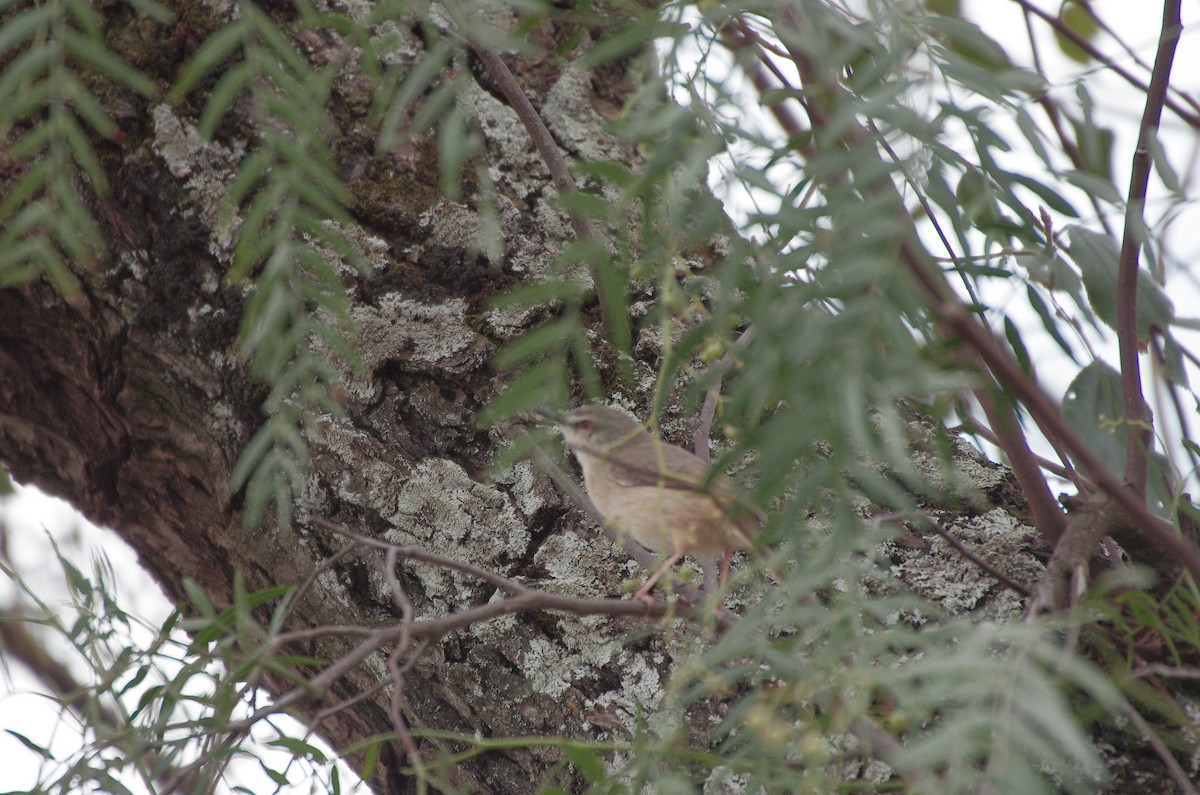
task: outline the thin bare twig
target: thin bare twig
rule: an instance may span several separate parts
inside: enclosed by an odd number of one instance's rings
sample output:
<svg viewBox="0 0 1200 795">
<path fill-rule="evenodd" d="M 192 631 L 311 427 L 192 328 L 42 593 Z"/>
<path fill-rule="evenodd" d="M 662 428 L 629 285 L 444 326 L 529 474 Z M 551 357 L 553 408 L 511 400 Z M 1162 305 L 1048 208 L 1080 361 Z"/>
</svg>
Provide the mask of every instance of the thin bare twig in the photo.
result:
<svg viewBox="0 0 1200 795">
<path fill-rule="evenodd" d="M 418 748 L 410 732 L 402 711 L 406 666 L 402 667 L 400 659 L 410 646 L 415 613 L 415 608 L 399 580 L 396 570 L 398 562 L 399 548 L 394 546 L 386 550 L 384 577 L 388 584 L 394 603 L 401 612 L 400 633 L 395 646 L 388 657 L 387 664 L 392 677 L 393 689 L 390 701 L 390 716 L 399 742 L 413 767 L 423 778 L 424 764 Z"/>
<path fill-rule="evenodd" d="M 1138 143 L 1133 158 L 1116 286 L 1116 326 L 1118 339 L 1122 389 L 1127 437 L 1125 479 L 1135 494 L 1145 497 L 1147 484 L 1149 452 L 1153 444 L 1153 432 L 1141 383 L 1137 313 L 1139 255 L 1144 239 L 1144 223 L 1143 212 L 1151 164 L 1150 148 L 1155 139 L 1168 89 L 1170 74 L 1179 35 L 1181 31 L 1180 0 L 1166 0 L 1158 46 L 1141 122 Z"/>
<path fill-rule="evenodd" d="M 912 515 L 898 514 L 882 514 L 872 517 L 873 521 L 880 524 L 896 522 L 915 521 L 925 525 L 945 540 L 966 559 L 1007 587 L 1023 597 L 1028 597 L 1029 590 L 999 570 L 956 538 L 938 521 L 926 511 L 919 511 Z"/>
<path fill-rule="evenodd" d="M 1186 795 L 1200 795 L 1200 794 L 1190 777 L 1175 758 L 1166 744 L 1128 700 L 1118 694 L 1119 705 L 1121 710 L 1143 735 L 1148 743 L 1165 766 L 1171 778 L 1179 788 L 1180 792 Z"/>
<path fill-rule="evenodd" d="M 1093 58 L 1145 94 L 1151 90 L 1149 86 L 1099 50 L 1086 39 L 1056 16 L 1038 7 L 1028 0 L 1014 0 L 1024 9 L 1043 20 L 1058 33 L 1086 52 Z M 1200 115 L 1184 107 L 1169 97 L 1165 97 L 1164 105 L 1169 108 L 1191 127 L 1200 129 Z M 1178 8 L 1178 0 L 1168 0 L 1168 7 L 1173 1 Z M 1193 101 L 1188 99 L 1189 105 Z"/>
<path fill-rule="evenodd" d="M 709 613 L 663 603 L 650 604 L 631 600 L 578 598 L 531 589 L 483 569 L 413 547 L 397 547 L 399 557 L 409 557 L 471 574 L 486 574 L 504 582 L 500 589 L 517 595 L 439 618 L 417 621 L 408 627 L 382 627 L 368 634 L 363 641 L 307 682 L 283 694 L 273 702 L 230 726 L 228 731 L 243 731 L 267 716 L 287 710 L 305 699 L 321 696 L 365 659 L 386 644 L 398 642 L 407 633 L 412 638 L 434 640 L 463 627 L 503 615 L 525 612 L 552 610 L 582 615 L 605 615 L 643 618 L 673 615 L 693 619 L 707 618 Z M 322 519 L 313 519 L 315 523 L 338 532 L 359 538 L 368 546 L 388 547 L 387 543 L 359 536 L 340 526 Z"/>
<path fill-rule="evenodd" d="M 706 391 L 706 395 L 692 439 L 693 453 L 707 463 L 710 459 L 709 447 L 711 427 L 715 416 L 716 407 L 720 394 L 723 375 L 734 363 L 737 353 L 745 349 L 753 340 L 755 332 L 753 327 L 749 327 L 735 341 L 730 349 L 700 377 L 703 378 L 712 374 L 713 380 Z"/>
<path fill-rule="evenodd" d="M 1024 598 L 1029 598 L 1029 589 L 1014 580 L 977 554 L 955 537 L 939 522 L 929 515 L 922 513 L 922 517 L 930 528 L 945 540 L 965 558 L 1000 582 L 1008 588 Z"/>
<path fill-rule="evenodd" d="M 1043 94 L 1036 99 L 1050 123 L 1059 141 L 1059 146 L 1077 170 L 1086 171 L 1087 167 L 1082 155 L 1075 143 L 1066 133 L 1057 104 L 1048 94 Z M 1027 7 L 1022 9 L 1024 22 L 1036 72 L 1046 80 L 1046 74 L 1042 62 L 1036 36 L 1034 32 L 1032 15 Z M 1093 192 L 1087 192 L 1087 198 L 1093 209 L 1096 218 L 1110 237 L 1114 235 L 1099 199 Z"/>
<path fill-rule="evenodd" d="M 1200 680 L 1200 668 L 1192 668 L 1178 667 L 1155 663 L 1142 666 L 1133 670 L 1130 674 L 1137 678 L 1154 676 L 1159 677 L 1192 680 Z"/>
<path fill-rule="evenodd" d="M 321 574 L 331 569 L 343 558 L 358 547 L 357 542 L 351 541 L 325 560 L 310 573 L 292 595 L 280 626 L 286 626 L 300 601 L 313 585 Z"/>
</svg>

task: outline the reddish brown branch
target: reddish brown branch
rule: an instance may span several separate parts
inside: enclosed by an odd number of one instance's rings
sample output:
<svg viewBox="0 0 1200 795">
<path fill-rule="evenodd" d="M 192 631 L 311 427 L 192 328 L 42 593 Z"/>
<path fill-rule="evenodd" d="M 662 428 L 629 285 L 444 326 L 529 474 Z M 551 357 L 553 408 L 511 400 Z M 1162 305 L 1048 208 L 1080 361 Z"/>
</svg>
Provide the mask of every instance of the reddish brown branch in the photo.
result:
<svg viewBox="0 0 1200 795">
<path fill-rule="evenodd" d="M 1130 519 L 1165 556 L 1185 567 L 1195 577 L 1200 579 L 1200 551 L 1176 535 L 1173 526 L 1148 510 L 1142 500 L 1128 490 L 1063 419 L 1057 405 L 1028 378 L 992 331 L 964 309 L 960 300 L 938 274 L 920 244 L 919 237 L 910 216 L 902 214 L 909 221 L 899 242 L 899 259 L 911 275 L 939 320 L 940 333 L 948 340 L 963 340 L 973 349 L 983 365 L 1025 405 L 1044 433 L 1057 439 L 1088 475 L 1126 511 Z M 1048 537 L 1061 536 L 1067 521 L 1049 495 L 1049 488 L 1015 420 L 1001 422 L 990 412 L 989 420 L 998 434 L 1005 426 L 1012 431 L 1011 441 L 1022 440 L 1009 451 L 1010 460 L 1028 459 L 1030 466 L 1013 467 L 1041 530 Z M 805 107 L 815 128 L 830 117 L 816 96 L 838 97 L 842 88 L 797 47 L 789 46 L 805 88 Z M 850 125 L 837 143 L 843 148 L 866 150 L 867 134 L 860 125 Z M 868 189 L 891 198 L 901 212 L 904 207 L 891 180 L 881 180 Z M 793 8 L 782 12 L 786 23 L 801 31 L 805 26 Z M 786 45 L 792 37 L 783 37 Z"/>
<path fill-rule="evenodd" d="M 1127 437 L 1125 479 L 1134 494 L 1145 497 L 1148 477 L 1148 455 L 1153 443 L 1153 433 L 1141 383 L 1137 313 L 1139 254 L 1145 237 L 1143 211 L 1151 164 L 1150 148 L 1155 139 L 1168 89 L 1171 68 L 1181 27 L 1180 0 L 1166 0 L 1157 52 L 1140 127 L 1138 144 L 1133 157 L 1116 288 L 1116 326 L 1120 352 L 1121 378 Z"/>
<path fill-rule="evenodd" d="M 1030 506 L 1036 526 L 1051 541 L 1060 537 L 1065 527 L 1065 519 L 1031 450 L 1012 407 L 993 399 L 985 389 L 978 389 L 976 394 L 994 430 L 1003 441 L 1014 472 Z M 917 231 L 898 194 L 895 185 L 889 180 L 881 180 L 863 189 L 890 200 L 906 224 L 899 246 L 899 257 L 932 306 L 950 304 L 961 307 L 961 302 L 928 260 L 928 256 L 920 246 Z M 839 83 L 797 46 L 787 44 L 806 90 L 806 109 L 815 129 L 825 129 L 832 115 L 817 96 L 835 98 L 844 95 Z M 870 151 L 871 138 L 861 125 L 850 124 L 837 143 L 846 150 Z M 802 31 L 806 23 L 791 8 L 783 13 L 788 25 Z M 938 332 L 949 341 L 957 340 L 957 335 L 942 322 Z M 1024 380 L 1024 374 L 1015 369 L 1018 376 Z M 791 37 L 784 37 L 785 45 Z"/>
</svg>

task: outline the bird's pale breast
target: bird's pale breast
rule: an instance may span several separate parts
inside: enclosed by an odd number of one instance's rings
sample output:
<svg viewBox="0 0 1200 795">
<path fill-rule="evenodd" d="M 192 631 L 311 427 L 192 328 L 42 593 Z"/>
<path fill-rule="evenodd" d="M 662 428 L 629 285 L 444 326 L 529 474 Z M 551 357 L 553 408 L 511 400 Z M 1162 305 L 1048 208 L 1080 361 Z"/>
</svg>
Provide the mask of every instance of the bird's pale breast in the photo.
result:
<svg viewBox="0 0 1200 795">
<path fill-rule="evenodd" d="M 731 543 L 728 534 L 729 522 L 723 511 L 710 496 L 690 489 L 661 486 L 619 486 L 612 478 L 598 477 L 598 469 L 605 463 L 586 455 L 580 457 L 588 494 L 598 510 L 617 531 L 627 534 L 644 547 L 656 552 L 668 553 L 676 551 L 704 552 L 722 550 Z"/>
</svg>

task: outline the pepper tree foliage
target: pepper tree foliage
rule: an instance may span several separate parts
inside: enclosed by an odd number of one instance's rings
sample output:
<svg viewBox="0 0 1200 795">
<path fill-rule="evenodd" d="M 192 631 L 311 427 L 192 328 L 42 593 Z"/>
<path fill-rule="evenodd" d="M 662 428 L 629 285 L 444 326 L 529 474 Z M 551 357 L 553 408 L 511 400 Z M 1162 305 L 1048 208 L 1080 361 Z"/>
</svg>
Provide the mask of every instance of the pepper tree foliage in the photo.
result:
<svg viewBox="0 0 1200 795">
<path fill-rule="evenodd" d="M 494 308 L 541 310 L 548 319 L 501 350 L 493 363 L 508 383 L 482 420 L 496 424 L 537 406 L 638 395 L 655 425 L 666 403 L 715 408 L 720 466 L 740 465 L 739 482 L 769 514 L 756 560 L 781 579 L 676 674 L 635 738 L 596 745 L 553 738 L 456 738 L 474 751 L 434 760 L 409 760 L 421 786 L 447 787 L 448 768 L 471 753 L 528 742 L 557 746 L 597 792 L 747 787 L 747 791 L 1093 791 L 1108 784 L 1117 758 L 1135 750 L 1184 791 L 1197 770 L 1192 695 L 1186 688 L 1200 638 L 1197 547 L 1175 533 L 1195 519 L 1183 491 L 1200 451 L 1189 436 L 1193 355 L 1182 336 L 1196 321 L 1178 315 L 1162 284 L 1187 268 L 1167 229 L 1190 205 L 1164 125 L 1196 132 L 1200 110 L 1170 83 L 1179 3 L 1166 2 L 1162 41 L 1151 58 L 1126 68 L 1103 53 L 1119 34 L 1084 2 L 1049 10 L 1018 1 L 1034 38 L 1051 29 L 1061 50 L 1093 71 L 1064 84 L 1047 76 L 1038 47 L 1020 58 L 947 2 L 717 2 L 609 9 L 519 2 L 515 29 L 497 30 L 487 4 L 376 3 L 369 10 L 296 1 L 286 23 L 249 0 L 200 48 L 167 99 L 178 102 L 219 66 L 199 126 L 208 135 L 235 103 L 250 103 L 262 125 L 225 201 L 225 227 L 237 240 L 231 277 L 249 290 L 238 353 L 267 388 L 264 423 L 233 473 L 254 521 L 270 508 L 284 525 L 307 472 L 306 423 L 338 410 L 337 372 L 355 357 L 353 335 L 342 323 L 344 269 L 358 265 L 347 196 L 331 155 L 330 87 L 350 57 L 371 83 L 381 150 L 434 134 L 444 193 L 495 217 L 482 138 L 456 100 L 452 63 L 467 53 L 535 53 L 534 28 L 548 20 L 577 25 L 585 64 L 623 63 L 638 87 L 610 131 L 642 156 L 635 163 L 574 159 L 558 184 L 561 206 L 579 233 L 551 278 L 496 297 Z M 22 179 L 0 206 L 0 284 L 48 278 L 69 297 L 104 245 L 78 191 L 107 189 L 90 140 L 116 133 L 95 86 L 108 80 L 149 95 L 155 87 L 106 49 L 93 9 L 83 0 L 52 0 L 27 7 L 6 2 L 0 37 L 0 130 Z M 962 441 L 944 429 L 953 423 L 1011 461 L 1036 530 L 1055 553 L 1040 580 L 1012 584 L 1024 594 L 998 622 L 984 621 L 912 592 L 891 574 L 888 551 L 901 527 L 928 529 L 931 506 L 973 505 L 952 458 Z M 254 680 L 256 664 L 280 674 L 298 660 L 267 659 L 211 674 L 221 639 L 253 635 L 251 610 L 281 595 L 245 594 L 224 614 L 195 592 L 186 627 L 199 633 L 175 682 L 154 686 L 121 719 L 148 732 L 143 744 L 170 759 L 164 725 L 199 725 L 178 706 L 188 676 Z M 77 570 L 67 568 L 82 622 L 59 628 L 85 655 L 126 617 Z M 1091 81 L 1117 74 L 1145 105 L 1136 146 L 1106 129 Z M 695 699 L 726 697 L 730 708 L 701 748 L 678 734 L 679 717 Z M 47 790 L 86 777 L 111 785 L 99 732 L 92 749 L 45 781 Z M 1036 384 L 1047 346 L 1080 370 L 1064 396 L 1050 396 Z M 419 29 L 427 47 L 415 66 L 393 67 L 396 25 Z M 314 59 L 298 43 L 330 30 L 348 45 L 335 58 Z M 232 720 L 231 700 L 193 696 L 209 724 Z M 146 677 L 167 640 L 120 662 Z M 276 743 L 319 767 L 328 761 L 303 738 Z M 658 367 L 649 383 L 633 365 L 649 339 Z M 137 12 L 165 24 L 171 13 L 149 0 L 137 0 Z M 189 752 L 225 758 L 244 735 Z M 1142 385 L 1149 382 L 1172 417 L 1149 412 Z M 1102 360 L 1092 341 L 1116 337 L 1120 359 Z M 478 238 L 481 250 L 503 251 L 494 226 Z M 1046 437 L 1057 461 L 1034 455 L 1029 439 Z M 605 333 L 592 334 L 584 316 L 598 304 Z M 1071 490 L 1070 514 L 1053 499 L 1051 486 Z M 153 789 L 162 771 L 141 770 L 143 783 Z"/>
</svg>

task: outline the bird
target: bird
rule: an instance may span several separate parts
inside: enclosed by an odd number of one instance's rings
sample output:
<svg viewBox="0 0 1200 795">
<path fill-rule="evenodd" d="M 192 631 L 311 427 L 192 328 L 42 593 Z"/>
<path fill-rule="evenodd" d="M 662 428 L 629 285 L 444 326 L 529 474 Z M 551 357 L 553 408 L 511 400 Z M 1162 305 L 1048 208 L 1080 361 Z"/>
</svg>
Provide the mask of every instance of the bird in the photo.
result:
<svg viewBox="0 0 1200 795">
<path fill-rule="evenodd" d="M 711 474 L 709 464 L 689 451 L 656 438 L 640 422 L 612 406 L 588 404 L 571 409 L 558 423 L 565 442 L 581 465 L 586 492 L 608 526 L 650 550 L 668 556 L 633 596 L 645 602 L 658 580 L 687 554 L 702 556 L 725 553 L 718 584 L 725 585 L 734 548 L 753 548 L 754 537 L 765 518 L 762 512 L 739 496 L 724 473 Z"/>
</svg>

